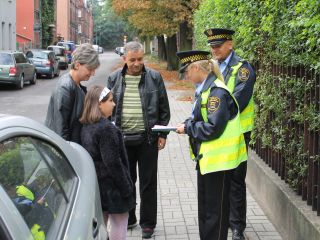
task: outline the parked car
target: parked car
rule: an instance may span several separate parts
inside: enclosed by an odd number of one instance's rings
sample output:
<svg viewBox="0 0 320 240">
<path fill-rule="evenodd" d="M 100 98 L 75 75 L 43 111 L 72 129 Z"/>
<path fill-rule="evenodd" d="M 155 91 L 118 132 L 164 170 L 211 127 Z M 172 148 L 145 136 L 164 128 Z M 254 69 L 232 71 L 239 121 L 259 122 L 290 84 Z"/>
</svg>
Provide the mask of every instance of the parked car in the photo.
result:
<svg viewBox="0 0 320 240">
<path fill-rule="evenodd" d="M 31 84 L 36 84 L 36 71 L 34 66 L 26 57 L 22 52 L 0 51 L 0 83 L 7 84 L 14 84 L 19 89 L 23 89 L 25 81 Z"/>
<path fill-rule="evenodd" d="M 60 72 L 59 65 L 59 59 L 55 54 L 53 51 L 49 50 L 35 49 L 31 49 L 26 52 L 26 55 L 28 59 L 32 62 L 36 69 L 37 77 L 44 75 L 51 79 L 55 76 L 59 76 Z"/>
<path fill-rule="evenodd" d="M 99 52 L 99 45 L 92 45 L 95 50 L 95 51 Z"/>
<path fill-rule="evenodd" d="M 124 47 L 116 47 L 115 52 L 116 53 L 120 55 L 120 56 L 124 55 Z"/>
<path fill-rule="evenodd" d="M 67 69 L 68 67 L 68 61 L 66 56 L 65 49 L 64 47 L 53 45 L 51 45 L 47 47 L 47 50 L 50 50 L 54 52 L 57 58 L 59 58 L 58 62 L 60 70 L 61 69 Z"/>
<path fill-rule="evenodd" d="M 83 239 L 106 240 L 108 236 L 102 213 L 99 190 L 96 173 L 92 158 L 86 150 L 76 143 L 68 142 L 40 123 L 21 116 L 11 116 L 0 114 L 0 224 L 0 239 L 13 239 L 17 240 L 36 239 L 54 240 L 59 239 Z"/>
<path fill-rule="evenodd" d="M 64 42 L 58 42 L 57 44 L 58 46 L 62 46 L 65 47 L 66 54 L 68 62 L 69 63 L 71 63 L 72 59 L 72 54 L 76 47 L 74 43 L 70 41 L 66 41 Z"/>
<path fill-rule="evenodd" d="M 98 45 L 92 45 L 95 50 L 96 51 L 100 54 L 101 53 L 105 52 L 104 51 L 103 47 L 102 47 Z"/>
</svg>

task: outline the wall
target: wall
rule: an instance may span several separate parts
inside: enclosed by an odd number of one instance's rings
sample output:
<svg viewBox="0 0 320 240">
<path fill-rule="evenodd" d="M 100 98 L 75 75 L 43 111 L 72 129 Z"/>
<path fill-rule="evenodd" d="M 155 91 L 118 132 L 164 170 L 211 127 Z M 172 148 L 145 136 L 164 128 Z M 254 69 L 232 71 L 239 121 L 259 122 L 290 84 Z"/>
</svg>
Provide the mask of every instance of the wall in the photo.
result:
<svg viewBox="0 0 320 240">
<path fill-rule="evenodd" d="M 1 0 L 0 3 L 0 50 L 16 50 L 16 0 Z"/>
</svg>

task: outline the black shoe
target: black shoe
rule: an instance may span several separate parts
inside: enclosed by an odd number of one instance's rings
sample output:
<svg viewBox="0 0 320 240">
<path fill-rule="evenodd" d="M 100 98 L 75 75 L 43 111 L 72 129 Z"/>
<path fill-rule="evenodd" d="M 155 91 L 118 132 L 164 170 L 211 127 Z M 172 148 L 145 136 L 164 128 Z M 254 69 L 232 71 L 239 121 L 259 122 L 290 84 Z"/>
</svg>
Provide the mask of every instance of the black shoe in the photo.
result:
<svg viewBox="0 0 320 240">
<path fill-rule="evenodd" d="M 243 232 L 236 229 L 235 228 L 232 232 L 232 240 L 245 240 L 245 238 Z"/>
<path fill-rule="evenodd" d="M 142 228 L 142 238 L 147 239 L 151 238 L 154 232 L 154 229 L 152 228 L 144 227 L 146 228 Z"/>
<path fill-rule="evenodd" d="M 134 223 L 128 223 L 127 229 L 133 229 L 134 228 L 138 225 L 137 222 L 132 222 Z"/>
</svg>

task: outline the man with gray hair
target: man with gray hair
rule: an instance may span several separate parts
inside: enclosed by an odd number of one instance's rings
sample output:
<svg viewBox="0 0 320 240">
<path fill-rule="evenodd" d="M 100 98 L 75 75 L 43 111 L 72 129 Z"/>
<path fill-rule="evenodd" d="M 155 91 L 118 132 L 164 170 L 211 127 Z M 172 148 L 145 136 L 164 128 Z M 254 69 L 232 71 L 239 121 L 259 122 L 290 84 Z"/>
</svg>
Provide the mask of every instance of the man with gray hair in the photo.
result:
<svg viewBox="0 0 320 240">
<path fill-rule="evenodd" d="M 94 49 L 91 44 L 85 43 L 76 48 L 72 55 L 73 55 L 70 72 L 61 76 L 51 96 L 46 116 L 45 125 L 62 137 L 66 140 L 80 143 L 80 133 L 82 125 L 79 121 L 83 108 L 84 100 L 86 92 L 86 88 L 79 83 L 82 81 L 88 81 L 90 77 L 94 75 L 96 70 L 100 65 L 98 53 Z"/>
<path fill-rule="evenodd" d="M 109 76 L 107 86 L 114 93 L 113 99 L 116 104 L 113 112 L 112 119 L 115 123 L 123 132 L 130 168 L 131 179 L 135 183 L 137 179 L 137 163 L 139 170 L 140 196 L 141 200 L 140 209 L 140 219 L 139 223 L 142 229 L 142 238 L 151 238 L 157 223 L 157 177 L 158 151 L 165 147 L 167 133 L 163 132 L 152 132 L 151 129 L 154 125 L 168 125 L 170 118 L 170 112 L 168 99 L 164 83 L 160 73 L 144 66 L 144 53 L 142 45 L 137 42 L 128 42 L 124 47 L 124 52 L 123 59 L 125 64 L 123 68 L 117 70 Z M 134 207 L 129 214 L 128 228 L 134 228 L 137 224 L 137 220 Z M 134 188 L 134 195 L 136 198 L 136 188 Z"/>
</svg>

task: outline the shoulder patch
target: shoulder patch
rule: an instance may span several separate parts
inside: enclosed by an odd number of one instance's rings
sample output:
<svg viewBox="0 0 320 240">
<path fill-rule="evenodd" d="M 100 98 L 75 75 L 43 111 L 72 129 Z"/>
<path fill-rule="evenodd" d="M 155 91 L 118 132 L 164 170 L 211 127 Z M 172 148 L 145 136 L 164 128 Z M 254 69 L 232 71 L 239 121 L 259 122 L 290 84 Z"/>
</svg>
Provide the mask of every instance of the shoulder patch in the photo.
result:
<svg viewBox="0 0 320 240">
<path fill-rule="evenodd" d="M 207 105 L 208 114 L 209 112 L 210 114 L 213 113 L 219 109 L 220 103 L 220 98 L 218 97 L 209 97 Z"/>
<path fill-rule="evenodd" d="M 239 80 L 243 82 L 248 80 L 250 75 L 250 70 L 248 68 L 242 67 L 238 70 L 238 76 Z"/>
</svg>

